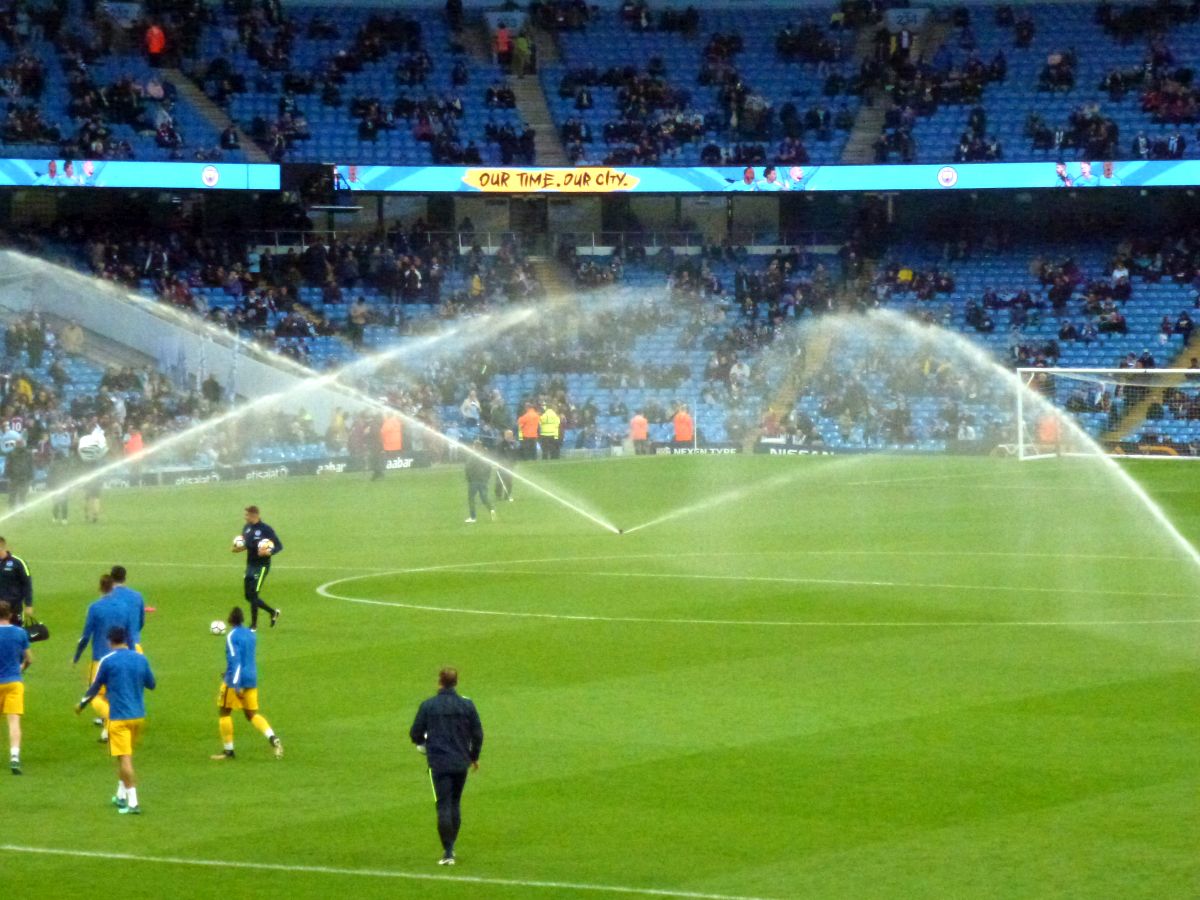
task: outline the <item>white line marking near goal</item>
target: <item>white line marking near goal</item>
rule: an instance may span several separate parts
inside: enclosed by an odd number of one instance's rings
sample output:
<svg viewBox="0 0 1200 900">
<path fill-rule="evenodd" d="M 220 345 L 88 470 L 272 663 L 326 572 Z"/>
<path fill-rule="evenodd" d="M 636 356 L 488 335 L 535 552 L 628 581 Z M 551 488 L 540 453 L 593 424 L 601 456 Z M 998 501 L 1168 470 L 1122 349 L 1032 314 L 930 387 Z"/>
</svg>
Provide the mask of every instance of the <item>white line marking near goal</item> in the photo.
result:
<svg viewBox="0 0 1200 900">
<path fill-rule="evenodd" d="M 510 879 L 463 875 L 448 875 L 380 869 L 341 868 L 325 866 L 277 864 L 194 858 L 64 849 L 5 844 L 0 846 L 0 851 L 65 857 L 125 861 L 222 869 L 233 869 L 404 880 L 507 887 L 678 898 L 685 900 L 767 900 L 767 898 L 678 890 L 555 881 Z"/>
<path fill-rule="evenodd" d="M 600 559 L 628 559 L 663 558 L 661 554 L 636 556 L 570 557 L 467 563 L 394 570 L 389 573 L 367 573 L 329 581 L 317 587 L 317 593 L 327 598 L 360 604 L 428 612 L 524 619 L 669 625 L 824 628 L 846 627 L 855 628 L 1006 627 L 1040 627 L 1047 628 L 1200 625 L 1200 619 L 1082 620 L 970 620 L 891 621 L 779 620 L 751 620 L 618 616 L 491 610 L 463 607 L 448 607 L 355 597 L 337 593 L 332 589 L 340 585 L 386 575 L 405 575 L 444 571 L 470 571 L 486 573 L 489 566 L 537 563 L 571 562 Z M 764 580 L 806 583 L 884 586 L 921 586 L 907 583 L 768 578 L 762 579 L 752 576 L 716 576 L 631 573 L 577 572 L 572 574 L 625 577 L 698 578 L 710 577 L 728 580 Z M 546 574 L 542 572 L 526 572 L 495 568 L 494 574 Z M 1187 598 L 1192 595 L 1158 595 Z"/>
</svg>

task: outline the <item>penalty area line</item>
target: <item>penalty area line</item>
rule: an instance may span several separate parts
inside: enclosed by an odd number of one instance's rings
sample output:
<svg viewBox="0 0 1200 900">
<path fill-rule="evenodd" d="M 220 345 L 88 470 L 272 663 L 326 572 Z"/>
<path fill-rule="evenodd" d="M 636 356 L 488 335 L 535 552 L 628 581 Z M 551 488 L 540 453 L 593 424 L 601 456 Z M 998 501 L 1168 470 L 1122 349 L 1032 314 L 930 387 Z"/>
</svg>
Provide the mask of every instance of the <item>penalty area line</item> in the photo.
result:
<svg viewBox="0 0 1200 900">
<path fill-rule="evenodd" d="M 149 863 L 153 864 L 222 869 L 236 869 L 290 873 L 433 882 L 566 891 L 674 898 L 685 900 L 767 900 L 767 898 L 678 890 L 557 881 L 513 879 L 463 875 L 449 875 L 391 870 L 237 861 L 80 850 L 5 844 L 0 846 L 0 851 L 39 855 Z"/>
</svg>

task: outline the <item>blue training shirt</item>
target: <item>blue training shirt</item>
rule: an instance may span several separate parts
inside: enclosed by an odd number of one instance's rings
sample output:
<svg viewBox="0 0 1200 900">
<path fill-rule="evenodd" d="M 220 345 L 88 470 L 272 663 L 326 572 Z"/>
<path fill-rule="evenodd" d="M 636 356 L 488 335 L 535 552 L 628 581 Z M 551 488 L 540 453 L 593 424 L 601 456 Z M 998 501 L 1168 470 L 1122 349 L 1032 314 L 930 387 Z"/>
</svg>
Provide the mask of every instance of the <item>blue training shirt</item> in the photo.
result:
<svg viewBox="0 0 1200 900">
<path fill-rule="evenodd" d="M 238 689 L 256 688 L 257 684 L 256 655 L 256 634 L 244 626 L 237 626 L 227 636 L 225 650 L 227 665 L 224 680 L 227 687 Z"/>
<path fill-rule="evenodd" d="M 112 591 L 112 596 L 127 606 L 130 624 L 129 644 L 132 648 L 141 642 L 141 632 L 144 627 L 145 617 L 145 602 L 141 593 L 123 584 L 115 585 Z"/>
<path fill-rule="evenodd" d="M 130 606 L 112 593 L 102 597 L 89 605 L 83 632 L 75 652 L 74 661 L 78 661 L 89 642 L 92 646 L 92 659 L 97 662 L 108 653 L 108 634 L 111 627 L 118 626 L 126 629 L 127 634 L 132 642 L 132 635 L 139 630 L 137 618 L 130 615 Z"/>
<path fill-rule="evenodd" d="M 123 648 L 112 651 L 101 660 L 96 676 L 79 705 L 84 705 L 97 695 L 101 686 L 106 687 L 110 709 L 109 718 L 114 721 L 145 718 L 144 689 L 155 689 L 156 683 L 148 662 L 144 656 L 128 648 Z"/>
<path fill-rule="evenodd" d="M 25 651 L 30 645 L 28 634 L 23 627 L 3 623 L 0 627 L 0 684 L 23 681 L 21 667 Z"/>
</svg>

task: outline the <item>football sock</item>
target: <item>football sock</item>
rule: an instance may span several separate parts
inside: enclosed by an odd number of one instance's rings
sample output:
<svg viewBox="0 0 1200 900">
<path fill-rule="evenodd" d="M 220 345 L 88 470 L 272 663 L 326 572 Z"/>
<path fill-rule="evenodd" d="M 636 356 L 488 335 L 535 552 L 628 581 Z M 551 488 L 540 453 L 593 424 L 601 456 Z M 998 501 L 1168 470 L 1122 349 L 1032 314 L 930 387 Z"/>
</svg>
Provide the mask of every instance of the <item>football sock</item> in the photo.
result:
<svg viewBox="0 0 1200 900">
<path fill-rule="evenodd" d="M 260 714 L 256 713 L 251 720 L 252 725 L 270 740 L 274 737 L 274 733 L 266 719 Z"/>
<path fill-rule="evenodd" d="M 10 748 L 10 755 L 12 759 L 18 759 L 20 754 L 19 747 L 14 746 Z"/>
<path fill-rule="evenodd" d="M 223 743 L 224 749 L 228 751 L 234 749 L 234 724 L 231 716 L 221 716 L 219 719 L 219 727 L 220 733 Z"/>
<path fill-rule="evenodd" d="M 117 796 L 118 800 L 126 800 L 128 795 L 127 790 L 123 782 L 122 783 L 119 779 L 117 789 Z"/>
<path fill-rule="evenodd" d="M 129 807 L 134 808 L 138 806 L 137 790 L 136 787 L 129 787 L 127 790 L 127 799 Z"/>
</svg>

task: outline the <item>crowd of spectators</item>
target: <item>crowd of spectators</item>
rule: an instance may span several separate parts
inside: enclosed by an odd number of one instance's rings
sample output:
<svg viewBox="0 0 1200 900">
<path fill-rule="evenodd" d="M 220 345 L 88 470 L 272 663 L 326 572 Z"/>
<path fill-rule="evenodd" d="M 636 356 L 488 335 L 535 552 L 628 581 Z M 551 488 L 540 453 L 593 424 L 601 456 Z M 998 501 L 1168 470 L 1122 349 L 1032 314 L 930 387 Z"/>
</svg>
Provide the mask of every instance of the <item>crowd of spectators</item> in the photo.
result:
<svg viewBox="0 0 1200 900">
<path fill-rule="evenodd" d="M 661 56 L 652 56 L 644 66 L 613 66 L 603 71 L 591 65 L 573 67 L 559 80 L 558 96 L 571 100 L 581 114 L 595 106 L 595 91 L 612 90 L 616 116 L 594 130 L 584 116 L 571 117 L 561 127 L 561 136 L 569 158 L 574 164 L 662 164 L 678 157 L 683 146 L 700 143 L 699 161 L 706 165 L 806 164 L 810 157 L 803 140 L 831 141 L 835 132 L 852 129 L 855 117 L 846 104 L 832 100 L 857 88 L 839 74 L 844 43 L 831 31 L 811 22 L 785 26 L 777 35 L 776 52 L 783 61 L 816 66 L 827 76 L 823 93 L 826 99 L 800 106 L 790 98 L 778 106 L 744 76 L 737 63 L 746 46 L 744 37 L 737 29 L 713 32 L 699 48 L 699 65 L 696 86 L 678 83 Z M 628 3 L 621 15 L 625 26 L 638 31 L 654 28 L 691 34 L 699 28 L 701 15 L 693 10 L 663 12 L 656 27 L 650 24 L 655 18 L 642 3 Z M 600 152 L 591 145 L 602 139 L 604 147 Z M 847 16 L 836 16 L 839 26 Z"/>
</svg>

